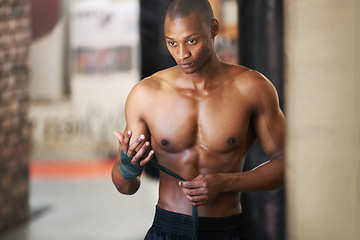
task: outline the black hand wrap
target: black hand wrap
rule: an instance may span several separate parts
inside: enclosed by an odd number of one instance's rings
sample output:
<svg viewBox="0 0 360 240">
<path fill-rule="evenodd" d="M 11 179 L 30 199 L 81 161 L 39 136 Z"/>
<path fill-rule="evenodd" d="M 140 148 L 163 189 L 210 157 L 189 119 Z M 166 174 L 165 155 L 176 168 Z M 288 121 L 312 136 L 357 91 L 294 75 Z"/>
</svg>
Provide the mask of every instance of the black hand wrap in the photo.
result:
<svg viewBox="0 0 360 240">
<path fill-rule="evenodd" d="M 140 161 L 136 164 L 131 163 L 131 159 L 132 160 L 134 156 L 127 156 L 121 149 L 121 158 L 120 169 L 121 173 L 124 178 L 125 179 L 129 179 L 134 178 L 141 175 L 142 172 L 144 167 L 141 167 L 140 165 Z"/>
</svg>

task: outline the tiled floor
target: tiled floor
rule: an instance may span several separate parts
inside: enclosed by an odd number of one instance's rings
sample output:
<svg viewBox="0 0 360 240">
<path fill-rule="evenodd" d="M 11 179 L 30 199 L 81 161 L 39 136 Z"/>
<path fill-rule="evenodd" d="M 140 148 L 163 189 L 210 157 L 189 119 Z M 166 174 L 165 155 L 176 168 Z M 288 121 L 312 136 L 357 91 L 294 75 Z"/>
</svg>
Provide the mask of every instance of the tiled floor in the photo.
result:
<svg viewBox="0 0 360 240">
<path fill-rule="evenodd" d="M 84 174 L 77 175 L 73 173 L 69 175 L 69 169 L 61 168 L 61 164 L 57 166 L 59 171 L 51 176 L 46 174 L 46 166 L 42 166 L 42 170 L 37 166 L 32 165 L 31 189 L 30 204 L 33 216 L 29 222 L 14 229 L 8 232 L 4 235 L 0 235 L 0 240 L 116 240 L 138 240 L 143 239 L 147 230 L 151 225 L 157 199 L 158 189 L 158 182 L 145 176 L 143 179 L 141 187 L 135 195 L 127 196 L 119 194 L 111 182 L 110 173 L 111 166 L 109 164 L 100 171 L 93 172 L 89 170 L 88 175 Z M 82 173 L 81 164 L 77 166 L 78 172 Z M 71 164 L 67 166 L 76 166 Z M 40 171 L 44 171 L 42 175 Z"/>
</svg>

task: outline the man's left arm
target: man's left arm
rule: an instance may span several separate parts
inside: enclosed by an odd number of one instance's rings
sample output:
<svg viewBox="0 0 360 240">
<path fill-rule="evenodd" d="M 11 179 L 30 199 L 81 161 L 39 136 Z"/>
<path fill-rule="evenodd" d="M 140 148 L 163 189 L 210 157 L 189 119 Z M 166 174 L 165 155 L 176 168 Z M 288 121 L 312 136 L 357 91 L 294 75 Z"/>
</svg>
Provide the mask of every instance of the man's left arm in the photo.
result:
<svg viewBox="0 0 360 240">
<path fill-rule="evenodd" d="M 255 192 L 271 190 L 284 185 L 284 155 L 285 118 L 279 106 L 278 97 L 276 90 L 270 81 L 258 73 L 253 72 L 254 84 L 252 91 L 254 98 L 254 107 L 255 111 L 252 124 L 253 124 L 256 135 L 260 142 L 264 150 L 269 157 L 269 160 L 249 171 L 233 173 L 201 174 L 192 181 L 180 182 L 184 192 L 193 205 L 199 206 L 211 202 L 216 196 L 222 192 Z"/>
<path fill-rule="evenodd" d="M 269 159 L 268 161 L 247 172 L 239 173 L 235 180 L 237 184 L 232 187 L 233 181 L 228 187 L 228 191 L 239 190 L 242 192 L 264 191 L 273 189 L 282 186 L 284 183 L 284 158 L 285 118 L 279 106 L 278 96 L 276 90 L 270 81 L 261 75 L 255 72 L 255 85 L 256 91 L 255 111 L 253 119 L 253 124 L 256 135 Z M 233 189 L 234 187 L 238 189 Z"/>
</svg>

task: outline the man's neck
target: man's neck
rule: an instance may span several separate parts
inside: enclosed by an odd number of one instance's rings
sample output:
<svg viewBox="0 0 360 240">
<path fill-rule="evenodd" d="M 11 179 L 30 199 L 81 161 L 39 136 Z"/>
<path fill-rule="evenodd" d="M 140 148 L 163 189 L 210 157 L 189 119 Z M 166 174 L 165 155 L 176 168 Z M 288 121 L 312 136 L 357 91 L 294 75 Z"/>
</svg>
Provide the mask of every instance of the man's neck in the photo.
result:
<svg viewBox="0 0 360 240">
<path fill-rule="evenodd" d="M 216 76 L 220 69 L 222 64 L 221 60 L 220 60 L 216 54 L 214 54 L 204 65 L 202 68 L 193 73 L 187 74 L 183 72 L 179 69 L 180 73 L 180 82 L 176 84 L 180 87 L 185 88 L 192 89 L 196 91 L 205 90 L 210 87 L 212 82 L 216 80 Z"/>
</svg>

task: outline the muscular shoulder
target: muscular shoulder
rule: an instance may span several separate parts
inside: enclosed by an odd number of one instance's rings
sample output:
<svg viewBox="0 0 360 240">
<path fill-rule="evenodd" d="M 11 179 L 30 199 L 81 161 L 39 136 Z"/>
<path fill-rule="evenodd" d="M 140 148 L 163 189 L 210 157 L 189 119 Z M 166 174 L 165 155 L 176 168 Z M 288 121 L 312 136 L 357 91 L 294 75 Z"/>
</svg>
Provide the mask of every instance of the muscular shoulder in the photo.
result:
<svg viewBox="0 0 360 240">
<path fill-rule="evenodd" d="M 135 85 L 133 89 L 131 91 L 129 96 L 133 95 L 146 97 L 150 94 L 158 94 L 165 89 L 170 87 L 171 85 L 172 73 L 171 69 L 167 69 L 162 71 L 161 71 L 154 74 L 144 79 Z"/>
<path fill-rule="evenodd" d="M 242 66 L 234 65 L 228 65 L 226 70 L 228 74 L 229 79 L 232 79 L 232 83 L 242 90 L 246 91 L 250 93 L 253 93 L 260 90 L 265 90 L 270 87 L 272 86 L 272 84 L 265 76 L 260 73 L 256 71 Z"/>
<path fill-rule="evenodd" d="M 265 76 L 258 72 L 245 67 L 237 66 L 230 66 L 230 72 L 232 72 L 233 78 L 233 83 L 236 87 L 236 89 L 240 92 L 242 96 L 246 96 L 246 99 L 252 103 L 256 108 L 263 107 L 268 107 L 270 103 L 270 105 L 278 105 L 278 96 L 275 88 L 273 85 Z"/>
<path fill-rule="evenodd" d="M 166 89 L 169 88 L 169 82 L 170 72 L 167 70 L 153 74 L 152 76 L 146 78 L 139 82 L 133 87 L 128 96 L 126 101 L 125 108 L 125 113 L 127 121 L 130 122 L 143 121 L 146 117 L 146 113 L 148 112 L 156 106 L 159 98 Z"/>
<path fill-rule="evenodd" d="M 132 109 L 132 112 L 137 112 L 142 113 L 149 109 L 153 108 L 158 100 L 164 93 L 168 92 L 171 87 L 172 72 L 170 68 L 156 73 L 146 78 L 139 82 L 133 87 L 128 96 L 126 102 L 125 109 Z"/>
</svg>

